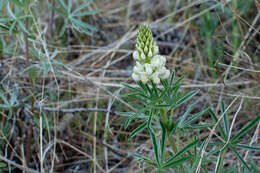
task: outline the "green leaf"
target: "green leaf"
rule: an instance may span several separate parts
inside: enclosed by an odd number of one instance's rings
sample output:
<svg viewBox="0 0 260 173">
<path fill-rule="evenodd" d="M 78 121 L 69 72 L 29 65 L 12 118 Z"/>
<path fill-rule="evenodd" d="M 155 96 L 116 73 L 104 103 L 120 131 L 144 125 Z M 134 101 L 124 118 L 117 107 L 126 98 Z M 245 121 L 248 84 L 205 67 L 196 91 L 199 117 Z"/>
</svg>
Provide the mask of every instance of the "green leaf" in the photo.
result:
<svg viewBox="0 0 260 173">
<path fill-rule="evenodd" d="M 215 125 L 214 123 L 206 123 L 204 124 L 195 124 L 187 126 L 188 127 L 194 129 L 206 128 L 211 127 Z"/>
<path fill-rule="evenodd" d="M 174 160 L 168 163 L 168 162 L 165 164 L 163 164 L 162 168 L 169 168 L 177 166 L 180 164 L 181 164 L 186 161 L 191 159 L 191 156 L 185 156 L 187 157 L 182 157 L 182 158 L 178 160 Z"/>
<path fill-rule="evenodd" d="M 161 146 L 161 162 L 162 164 L 164 160 L 165 148 L 166 134 L 166 128 L 163 123 L 164 122 L 160 121 L 160 124 L 162 131 Z"/>
<path fill-rule="evenodd" d="M 64 34 L 68 25 L 68 21 L 66 18 L 60 32 L 59 37 L 62 37 Z"/>
<path fill-rule="evenodd" d="M 189 119 L 184 122 L 185 126 L 195 121 L 200 117 L 211 108 L 207 107 L 207 108 L 200 112 L 194 115 Z"/>
<path fill-rule="evenodd" d="M 231 149 L 239 160 L 242 165 L 246 167 L 250 172 L 251 170 L 250 168 L 245 161 L 234 148 L 231 148 Z"/>
<path fill-rule="evenodd" d="M 151 79 L 152 89 L 153 93 L 154 92 L 156 97 L 158 97 L 158 93 L 159 91 L 157 87 L 153 81 Z"/>
<path fill-rule="evenodd" d="M 163 163 L 163 166 L 168 165 L 171 163 L 177 158 L 182 155 L 191 148 L 195 146 L 199 141 L 199 139 L 196 140 L 184 147 L 184 148 L 174 155 L 169 159 L 167 161 L 164 165 Z"/>
<path fill-rule="evenodd" d="M 170 87 L 174 86 L 173 85 L 173 84 L 175 77 L 175 70 L 173 70 L 171 76 L 170 83 Z"/>
<path fill-rule="evenodd" d="M 153 117 L 153 113 L 152 110 L 150 110 L 148 122 L 147 120 L 147 128 L 150 129 L 151 123 Z"/>
<path fill-rule="evenodd" d="M 253 127 L 259 122 L 260 118 L 259 114 L 255 120 L 254 120 L 241 130 L 240 130 L 238 134 L 237 134 L 231 139 L 231 143 L 235 143 L 239 138 L 245 134 Z"/>
<path fill-rule="evenodd" d="M 145 122 L 139 126 L 134 130 L 133 130 L 129 136 L 128 140 L 129 140 L 133 137 L 138 133 L 142 131 L 147 125 L 147 122 Z"/>
<path fill-rule="evenodd" d="M 158 165 L 154 162 L 152 161 L 148 158 L 144 156 L 137 154 L 132 155 L 136 158 L 136 159 L 141 160 L 157 168 L 158 168 Z"/>
<path fill-rule="evenodd" d="M 62 7 L 65 11 L 67 11 L 67 7 L 63 0 L 56 0 L 56 2 L 58 2 Z"/>
<path fill-rule="evenodd" d="M 0 23 L 0 28 L 2 28 L 6 30 L 9 30 L 10 29 L 9 26 L 2 23 Z"/>
<path fill-rule="evenodd" d="M 7 110 L 11 110 L 10 106 L 2 104 L 0 104 L 0 108 L 3 109 Z"/>
<path fill-rule="evenodd" d="M 6 163 L 2 162 L 0 162 L 0 168 L 6 167 L 8 165 Z"/>
<path fill-rule="evenodd" d="M 10 104 L 6 97 L 0 92 L 0 96 L 6 105 L 10 105 Z"/>
<path fill-rule="evenodd" d="M 17 21 L 17 17 L 15 15 L 12 11 L 10 5 L 10 3 L 8 1 L 7 9 L 10 16 L 16 21 Z"/>
<path fill-rule="evenodd" d="M 125 83 L 123 83 L 121 84 L 128 88 L 132 90 L 137 92 L 142 93 L 142 90 L 139 89 L 131 86 Z"/>
<path fill-rule="evenodd" d="M 233 145 L 238 148 L 240 148 L 253 151 L 258 151 L 259 153 L 260 149 L 259 147 L 254 147 L 246 145 L 237 144 Z"/>
<path fill-rule="evenodd" d="M 122 116 L 126 117 L 130 117 L 136 114 L 137 116 L 135 117 L 138 118 L 149 118 L 149 116 L 145 114 L 140 112 L 140 113 L 137 114 L 137 113 L 131 112 L 116 112 L 116 114 Z"/>
<path fill-rule="evenodd" d="M 87 11 L 85 12 L 72 14 L 71 16 L 76 17 L 80 17 L 90 15 L 94 15 L 100 13 L 100 11 L 98 10 L 90 10 L 92 11 Z"/>
<path fill-rule="evenodd" d="M 217 163 L 215 168 L 215 172 L 218 173 L 221 171 L 224 158 L 224 156 L 226 152 L 228 146 L 226 146 L 226 147 L 221 149 L 218 157 Z"/>
<path fill-rule="evenodd" d="M 80 11 L 88 6 L 91 2 L 92 1 L 88 0 L 86 2 L 81 5 L 75 10 L 73 11 L 72 15 L 74 15 Z"/>
<path fill-rule="evenodd" d="M 70 14 L 72 6 L 72 0 L 68 0 L 68 6 L 67 13 Z"/>
<path fill-rule="evenodd" d="M 198 90 L 194 90 L 196 91 L 193 91 L 187 94 L 181 98 L 177 101 L 175 107 L 177 107 L 182 104 L 189 100 L 190 99 L 200 91 Z"/>
<path fill-rule="evenodd" d="M 228 135 L 229 137 L 229 124 L 228 117 L 227 113 L 226 113 L 223 115 L 223 119 L 224 131 L 227 137 Z M 224 112 L 226 112 L 225 103 L 224 105 L 224 101 L 222 101 L 221 106 L 222 115 Z"/>
<path fill-rule="evenodd" d="M 150 136 L 152 140 L 153 148 L 155 156 L 158 166 L 160 166 L 160 161 L 159 156 L 158 147 L 155 135 L 151 128 L 149 127 L 148 126 L 148 130 L 150 134 Z"/>
<path fill-rule="evenodd" d="M 185 112 L 180 118 L 180 122 L 179 120 L 177 127 L 178 125 L 178 129 L 179 127 L 180 129 L 184 127 L 185 122 L 184 122 L 187 117 L 193 109 L 195 105 L 196 105 L 198 101 L 196 101 L 196 102 L 190 105 Z"/>
<path fill-rule="evenodd" d="M 220 123 L 219 122 L 218 126 L 217 126 L 219 131 L 221 135 L 225 140 L 226 142 L 227 138 L 227 137 L 223 130 L 223 128 L 222 128 Z M 217 124 L 218 120 L 218 119 L 216 115 L 210 107 L 209 112 L 209 113 L 213 119 L 214 119 Z"/>
<path fill-rule="evenodd" d="M 76 27 L 81 29 L 83 31 L 88 32 L 90 32 L 86 30 L 88 29 L 93 31 L 97 31 L 98 30 L 94 27 L 88 24 L 74 18 L 70 18 L 71 23 Z"/>
</svg>

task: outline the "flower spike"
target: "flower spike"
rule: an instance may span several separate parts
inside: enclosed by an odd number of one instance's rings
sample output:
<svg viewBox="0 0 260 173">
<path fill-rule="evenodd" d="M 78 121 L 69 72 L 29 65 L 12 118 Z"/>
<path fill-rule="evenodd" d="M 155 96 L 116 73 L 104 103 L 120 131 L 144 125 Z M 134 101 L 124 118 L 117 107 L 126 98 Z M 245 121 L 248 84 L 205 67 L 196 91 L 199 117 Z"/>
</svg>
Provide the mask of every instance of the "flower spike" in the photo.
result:
<svg viewBox="0 0 260 173">
<path fill-rule="evenodd" d="M 136 45 L 136 49 L 133 54 L 133 57 L 136 62 L 136 64 L 134 67 L 132 77 L 135 81 L 142 81 L 145 85 L 149 80 L 153 80 L 154 83 L 158 84 L 160 83 L 160 79 L 166 79 L 170 76 L 170 71 L 165 68 L 166 58 L 163 56 L 159 55 L 159 49 L 156 43 L 153 38 L 152 33 L 150 29 L 147 25 L 142 24 L 139 28 L 138 33 L 137 41 Z"/>
</svg>

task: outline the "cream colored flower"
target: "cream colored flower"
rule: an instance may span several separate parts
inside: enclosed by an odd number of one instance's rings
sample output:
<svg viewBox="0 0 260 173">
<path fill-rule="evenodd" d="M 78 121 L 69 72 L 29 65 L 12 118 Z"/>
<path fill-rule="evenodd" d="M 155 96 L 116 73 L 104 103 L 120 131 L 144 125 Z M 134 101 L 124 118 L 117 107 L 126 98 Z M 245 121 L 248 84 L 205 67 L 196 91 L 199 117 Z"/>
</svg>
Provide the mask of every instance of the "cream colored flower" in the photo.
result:
<svg viewBox="0 0 260 173">
<path fill-rule="evenodd" d="M 159 55 L 159 49 L 154 40 L 153 39 L 152 33 L 148 26 L 144 25 L 141 25 L 138 31 L 137 43 L 136 44 L 136 49 L 133 53 L 133 57 L 136 62 L 136 64 L 133 69 L 133 72 L 132 77 L 135 81 L 139 81 L 141 80 L 144 84 L 151 80 L 155 83 L 158 84 L 160 83 L 160 79 L 166 79 L 169 77 L 170 71 L 166 69 L 165 65 L 166 63 L 166 58 L 163 56 Z"/>
</svg>

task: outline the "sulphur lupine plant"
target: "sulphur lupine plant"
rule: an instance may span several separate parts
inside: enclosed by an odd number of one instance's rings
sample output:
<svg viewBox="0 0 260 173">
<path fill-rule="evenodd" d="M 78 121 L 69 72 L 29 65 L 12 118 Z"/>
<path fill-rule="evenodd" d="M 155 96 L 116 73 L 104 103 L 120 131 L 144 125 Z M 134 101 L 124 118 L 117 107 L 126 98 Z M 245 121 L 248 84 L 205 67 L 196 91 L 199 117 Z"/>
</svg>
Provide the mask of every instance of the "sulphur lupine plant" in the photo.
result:
<svg viewBox="0 0 260 173">
<path fill-rule="evenodd" d="M 147 25 L 141 25 L 139 28 L 136 46 L 133 56 L 135 63 L 133 70 L 132 77 L 138 85 L 137 88 L 127 84 L 123 84 L 131 91 L 126 95 L 135 99 L 134 105 L 137 110 L 135 113 L 131 112 L 121 112 L 120 115 L 128 117 L 124 125 L 125 128 L 129 127 L 132 120 L 137 119 L 143 119 L 143 122 L 129 134 L 129 141 L 138 133 L 146 129 L 150 136 L 153 146 L 154 159 L 146 157 L 145 154 L 135 153 L 134 156 L 137 160 L 148 165 L 146 168 L 154 167 L 157 172 L 198 173 L 202 172 L 207 172 L 207 166 L 209 162 L 215 164 L 215 172 L 230 172 L 223 167 L 223 161 L 228 150 L 231 150 L 241 163 L 243 170 L 247 171 L 252 169 L 240 155 L 236 148 L 258 151 L 260 148 L 239 144 L 241 138 L 250 129 L 259 122 L 260 116 L 243 128 L 235 135 L 231 138 L 231 131 L 228 119 L 227 111 L 224 102 L 222 102 L 222 114 L 217 116 L 209 106 L 196 114 L 190 114 L 199 101 L 196 101 L 188 106 L 182 115 L 176 115 L 176 109 L 185 103 L 198 93 L 199 89 L 185 94 L 179 92 L 181 85 L 181 81 L 185 78 L 182 76 L 175 81 L 175 71 L 170 72 L 165 66 L 166 62 L 166 58 L 159 54 L 159 49 L 153 38 L 152 33 Z M 194 129 L 211 128 L 219 130 L 221 140 L 216 142 L 210 142 L 211 137 L 201 140 L 191 133 Z M 203 114 L 208 114 L 214 119 L 213 123 L 196 123 Z M 207 150 L 207 147 L 214 148 L 210 151 Z"/>
</svg>

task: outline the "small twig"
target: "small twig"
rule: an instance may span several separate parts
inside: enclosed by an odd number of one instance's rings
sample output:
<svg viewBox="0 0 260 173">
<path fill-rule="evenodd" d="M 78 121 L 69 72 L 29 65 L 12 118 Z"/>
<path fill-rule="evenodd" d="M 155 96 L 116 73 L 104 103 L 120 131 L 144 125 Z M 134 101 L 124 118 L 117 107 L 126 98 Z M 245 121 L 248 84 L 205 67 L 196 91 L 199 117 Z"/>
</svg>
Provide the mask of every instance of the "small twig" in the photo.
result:
<svg viewBox="0 0 260 173">
<path fill-rule="evenodd" d="M 1 155 L 0 156 L 0 160 L 1 160 L 9 164 L 14 166 L 15 167 L 25 171 L 28 173 L 39 173 L 39 172 L 33 169 L 31 169 L 16 163 L 16 162 L 10 160 L 6 158 Z"/>
<path fill-rule="evenodd" d="M 55 11 L 53 7 L 51 15 L 50 28 L 50 33 L 52 38 L 54 33 L 53 31 L 55 30 L 53 30 L 53 26 Z M 55 0 L 52 0 L 52 6 L 55 7 Z"/>
</svg>

